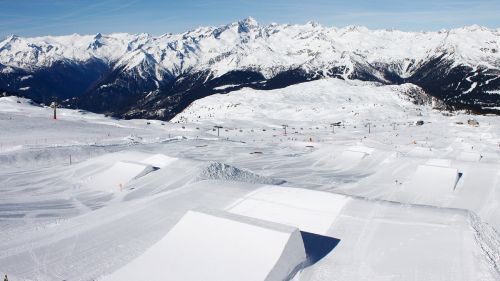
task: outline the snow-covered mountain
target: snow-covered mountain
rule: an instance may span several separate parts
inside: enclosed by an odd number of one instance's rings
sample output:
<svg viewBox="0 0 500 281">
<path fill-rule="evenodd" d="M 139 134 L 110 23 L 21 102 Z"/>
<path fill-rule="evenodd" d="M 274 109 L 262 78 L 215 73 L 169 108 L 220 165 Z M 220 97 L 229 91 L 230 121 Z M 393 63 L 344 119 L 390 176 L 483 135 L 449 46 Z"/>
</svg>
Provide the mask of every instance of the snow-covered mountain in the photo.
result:
<svg viewBox="0 0 500 281">
<path fill-rule="evenodd" d="M 216 93 L 223 93 L 246 87 L 261 89 L 275 89 L 302 82 L 327 77 L 373 81 L 385 84 L 413 83 L 429 94 L 442 100 L 448 105 L 483 110 L 491 110 L 500 107 L 500 30 L 475 26 L 435 32 L 405 32 L 394 30 L 370 30 L 364 27 L 350 26 L 342 28 L 328 27 L 312 22 L 303 25 L 259 24 L 251 17 L 241 21 L 218 27 L 203 27 L 180 34 L 167 34 L 157 37 L 146 34 L 76 35 L 27 38 L 11 36 L 0 42 L 0 90 L 26 96 L 39 101 L 49 101 L 56 97 L 68 100 L 66 104 L 122 117 L 141 117 L 170 119 L 195 100 Z"/>
</svg>

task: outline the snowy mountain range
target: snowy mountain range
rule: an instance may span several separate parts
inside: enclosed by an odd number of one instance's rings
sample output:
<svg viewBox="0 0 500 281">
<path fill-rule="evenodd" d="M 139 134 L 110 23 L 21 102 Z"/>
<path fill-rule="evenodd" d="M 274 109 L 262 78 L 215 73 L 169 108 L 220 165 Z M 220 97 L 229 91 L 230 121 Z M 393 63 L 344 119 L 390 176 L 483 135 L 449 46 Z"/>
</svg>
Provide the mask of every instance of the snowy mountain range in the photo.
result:
<svg viewBox="0 0 500 281">
<path fill-rule="evenodd" d="M 474 26 L 435 32 L 405 32 L 394 30 L 370 30 L 364 27 L 350 26 L 342 28 L 328 27 L 312 22 L 301 25 L 275 24 L 261 25 L 251 17 L 243 20 L 219 27 L 202 27 L 180 34 L 166 34 L 159 36 L 144 34 L 78 35 L 25 38 L 13 35 L 0 42 L 0 92 L 24 96 L 46 104 L 57 96 L 65 105 L 126 118 L 155 118 L 169 120 L 197 99 L 216 93 L 225 93 L 247 87 L 258 89 L 274 89 L 326 77 L 334 77 L 346 80 L 374 81 L 384 85 L 392 85 L 410 83 L 418 86 L 429 95 L 441 100 L 450 107 L 473 109 L 482 112 L 500 112 L 500 30 Z"/>
</svg>

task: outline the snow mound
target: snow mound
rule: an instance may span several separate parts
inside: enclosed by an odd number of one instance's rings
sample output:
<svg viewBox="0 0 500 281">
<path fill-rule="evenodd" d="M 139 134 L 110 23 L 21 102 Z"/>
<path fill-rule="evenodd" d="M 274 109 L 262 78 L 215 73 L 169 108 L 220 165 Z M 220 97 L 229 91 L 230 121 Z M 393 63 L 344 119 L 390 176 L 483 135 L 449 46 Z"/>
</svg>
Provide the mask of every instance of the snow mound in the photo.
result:
<svg viewBox="0 0 500 281">
<path fill-rule="evenodd" d="M 314 164 L 314 167 L 326 169 L 330 170 L 333 168 L 344 170 L 350 169 L 354 167 L 360 163 L 364 159 L 373 153 L 375 149 L 370 147 L 362 146 L 351 146 L 346 148 L 344 147 L 326 146 L 324 145 L 319 149 L 310 154 L 313 158 L 318 159 Z"/>
<path fill-rule="evenodd" d="M 418 197 L 422 199 L 424 197 L 431 199 L 434 197 L 441 197 L 450 193 L 454 190 L 459 178 L 459 173 L 456 168 L 430 165 L 419 165 L 409 185 L 411 190 L 417 192 L 418 190 Z"/>
<path fill-rule="evenodd" d="M 374 149 L 370 147 L 357 145 L 358 146 L 353 146 L 348 148 L 349 151 L 360 152 L 362 152 L 368 155 L 372 154 L 374 150 Z"/>
<path fill-rule="evenodd" d="M 421 157 L 423 158 L 428 157 L 432 157 L 434 153 L 433 152 L 433 151 L 428 148 L 420 147 L 415 147 L 408 152 L 408 156 L 417 157 Z"/>
<path fill-rule="evenodd" d="M 349 150 L 345 150 L 336 158 L 337 166 L 344 169 L 348 169 L 353 167 L 355 166 L 362 161 L 362 160 L 370 154 L 365 153 L 367 152 Z"/>
<path fill-rule="evenodd" d="M 128 183 L 132 180 L 140 177 L 145 175 L 154 170 L 154 168 L 150 165 L 142 164 L 144 163 L 119 161 L 112 166 L 110 168 L 91 177 L 89 181 L 86 185 L 94 188 L 103 190 L 116 191 L 122 189 Z"/>
<path fill-rule="evenodd" d="M 299 230 L 295 228 L 283 225 L 261 221 L 220 211 L 188 211 L 170 231 L 167 235 L 136 259 L 127 265 L 103 279 L 107 281 L 148 280 L 148 281 L 179 280 L 189 281 L 212 280 L 222 281 L 226 280 L 255 281 L 280 281 L 288 279 L 306 260 L 305 248 Z"/>
<path fill-rule="evenodd" d="M 163 154 L 155 154 L 139 162 L 158 168 L 163 168 L 171 164 L 177 160 L 179 160 L 177 158 L 173 158 L 165 155 Z"/>
<path fill-rule="evenodd" d="M 437 158 L 433 159 L 429 159 L 426 164 L 429 165 L 433 166 L 446 167 L 451 167 L 451 160 L 447 159 L 440 159 Z"/>
<path fill-rule="evenodd" d="M 463 151 L 465 152 L 461 152 L 457 157 L 457 160 L 465 161 L 470 162 L 478 162 L 480 161 L 482 157 L 481 154 L 474 152 L 469 152 Z"/>
<path fill-rule="evenodd" d="M 243 198 L 243 199 L 228 207 L 226 210 L 232 213 L 293 226 L 298 227 L 300 230 L 321 235 L 326 235 L 333 222 L 349 200 L 349 198 L 342 195 L 318 191 L 287 187 L 267 186 L 259 189 Z"/>
<path fill-rule="evenodd" d="M 285 181 L 277 179 L 270 178 L 259 175 L 246 170 L 241 169 L 225 164 L 217 162 L 213 162 L 204 168 L 200 173 L 197 180 L 227 180 L 260 184 L 266 184 L 279 185 L 284 183 Z"/>
</svg>

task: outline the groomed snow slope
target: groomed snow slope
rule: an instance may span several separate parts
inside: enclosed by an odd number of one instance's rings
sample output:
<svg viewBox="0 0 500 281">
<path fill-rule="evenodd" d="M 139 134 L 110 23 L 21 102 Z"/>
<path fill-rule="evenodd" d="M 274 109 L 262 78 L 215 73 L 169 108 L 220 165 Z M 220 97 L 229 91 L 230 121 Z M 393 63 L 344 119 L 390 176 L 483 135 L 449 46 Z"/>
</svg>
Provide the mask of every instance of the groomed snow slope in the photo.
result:
<svg viewBox="0 0 500 281">
<path fill-rule="evenodd" d="M 216 120 L 220 121 L 231 120 L 261 122 L 295 122 L 300 124 L 305 121 L 324 122 L 334 122 L 361 123 L 362 126 L 367 125 L 362 121 L 381 122 L 386 122 L 389 114 L 395 120 L 401 120 L 408 116 L 408 110 L 413 110 L 417 108 L 404 93 L 413 86 L 409 84 L 398 86 L 378 86 L 374 83 L 354 81 L 346 81 L 338 79 L 322 79 L 322 80 L 290 86 L 286 88 L 268 91 L 260 91 L 247 88 L 226 94 L 213 95 L 194 102 L 185 110 L 174 118 L 172 122 L 183 121 L 196 122 Z"/>
</svg>

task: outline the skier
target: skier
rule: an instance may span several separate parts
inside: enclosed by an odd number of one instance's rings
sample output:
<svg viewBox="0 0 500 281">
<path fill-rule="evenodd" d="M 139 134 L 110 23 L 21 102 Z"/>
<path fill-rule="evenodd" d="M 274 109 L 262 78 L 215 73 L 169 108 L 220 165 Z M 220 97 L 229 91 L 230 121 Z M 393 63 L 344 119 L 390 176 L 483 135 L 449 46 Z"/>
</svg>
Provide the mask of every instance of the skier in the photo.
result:
<svg viewBox="0 0 500 281">
<path fill-rule="evenodd" d="M 8 281 L 7 273 L 6 275 L 5 273 L 4 281 Z"/>
</svg>

